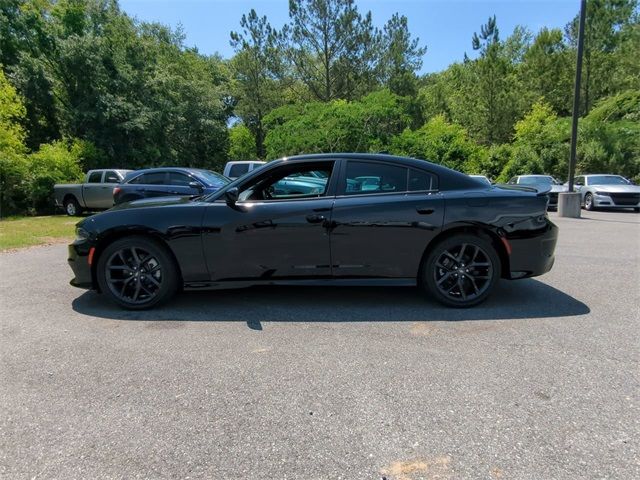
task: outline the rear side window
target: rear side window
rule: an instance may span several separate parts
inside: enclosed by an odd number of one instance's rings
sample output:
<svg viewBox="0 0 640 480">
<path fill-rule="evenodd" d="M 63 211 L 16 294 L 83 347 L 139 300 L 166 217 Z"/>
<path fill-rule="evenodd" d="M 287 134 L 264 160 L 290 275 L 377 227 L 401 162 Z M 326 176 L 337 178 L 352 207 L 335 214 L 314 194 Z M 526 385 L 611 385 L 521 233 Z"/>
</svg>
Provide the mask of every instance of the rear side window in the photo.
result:
<svg viewBox="0 0 640 480">
<path fill-rule="evenodd" d="M 346 195 L 378 194 L 383 193 L 407 192 L 407 185 L 408 169 L 403 167 L 374 162 L 368 162 L 348 161 L 346 171 L 346 185 L 344 185 L 344 191 Z"/>
<path fill-rule="evenodd" d="M 193 181 L 190 177 L 184 174 L 177 172 L 169 172 L 169 177 L 168 184 L 176 186 L 189 186 L 189 183 Z"/>
<path fill-rule="evenodd" d="M 422 191 L 437 190 L 437 177 L 429 173 L 422 171 L 410 169 L 409 172 L 409 179 L 408 190 L 413 192 L 414 191 Z"/>
<path fill-rule="evenodd" d="M 101 183 L 102 176 L 102 172 L 98 171 L 96 172 L 92 172 L 89 177 L 88 179 L 88 183 Z"/>
<path fill-rule="evenodd" d="M 245 174 L 249 171 L 249 164 L 235 164 L 231 166 L 229 173 L 229 177 L 239 177 Z"/>
<path fill-rule="evenodd" d="M 106 172 L 105 173 L 105 178 L 104 182 L 107 183 L 119 183 L 120 181 L 119 177 L 115 171 L 108 171 Z"/>
<path fill-rule="evenodd" d="M 161 185 L 165 184 L 165 172 L 152 172 L 154 173 L 149 173 L 141 175 L 137 177 L 130 182 L 132 184 Z"/>
</svg>

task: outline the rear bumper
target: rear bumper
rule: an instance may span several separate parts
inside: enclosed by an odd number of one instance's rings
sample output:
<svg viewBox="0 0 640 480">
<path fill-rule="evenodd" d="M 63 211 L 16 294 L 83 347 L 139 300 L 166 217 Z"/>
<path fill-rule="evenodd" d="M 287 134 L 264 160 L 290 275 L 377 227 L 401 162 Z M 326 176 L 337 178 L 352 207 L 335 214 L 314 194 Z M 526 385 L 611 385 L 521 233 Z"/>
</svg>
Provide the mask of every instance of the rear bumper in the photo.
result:
<svg viewBox="0 0 640 480">
<path fill-rule="evenodd" d="M 79 288 L 88 289 L 94 289 L 95 287 L 92 276 L 91 267 L 88 262 L 89 252 L 91 245 L 84 240 L 77 240 L 68 246 L 68 262 L 71 269 L 73 271 L 74 277 L 70 282 L 71 285 Z"/>
<path fill-rule="evenodd" d="M 514 279 L 538 276 L 548 272 L 553 266 L 555 259 L 555 248 L 558 236 L 558 227 L 550 221 L 548 219 L 545 227 L 537 230 L 522 231 L 514 232 L 506 236 L 511 248 L 509 271 L 509 278 Z"/>
</svg>

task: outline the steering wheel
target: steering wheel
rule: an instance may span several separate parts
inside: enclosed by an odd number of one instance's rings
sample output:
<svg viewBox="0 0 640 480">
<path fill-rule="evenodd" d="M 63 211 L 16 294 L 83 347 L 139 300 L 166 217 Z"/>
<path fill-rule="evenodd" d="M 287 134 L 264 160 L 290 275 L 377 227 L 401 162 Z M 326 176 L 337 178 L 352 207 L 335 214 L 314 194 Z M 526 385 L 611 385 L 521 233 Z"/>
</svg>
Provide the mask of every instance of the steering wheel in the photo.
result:
<svg viewBox="0 0 640 480">
<path fill-rule="evenodd" d="M 268 199 L 273 199 L 273 195 L 275 192 L 273 185 L 270 185 L 263 190 L 263 195 L 264 199 L 270 200 Z"/>
</svg>

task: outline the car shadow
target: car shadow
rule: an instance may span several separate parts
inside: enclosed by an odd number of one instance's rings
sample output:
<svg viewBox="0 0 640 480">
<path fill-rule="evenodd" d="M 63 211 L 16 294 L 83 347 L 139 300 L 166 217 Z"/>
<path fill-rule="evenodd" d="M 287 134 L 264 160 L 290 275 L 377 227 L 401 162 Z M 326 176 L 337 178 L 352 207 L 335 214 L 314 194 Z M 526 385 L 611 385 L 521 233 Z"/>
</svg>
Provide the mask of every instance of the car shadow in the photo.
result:
<svg viewBox="0 0 640 480">
<path fill-rule="evenodd" d="M 185 321 L 196 322 L 237 321 L 244 322 L 252 329 L 261 330 L 261 322 L 364 322 L 495 320 L 565 317 L 588 314 L 590 310 L 588 306 L 563 292 L 537 280 L 526 279 L 513 282 L 501 281 L 490 299 L 479 306 L 467 309 L 447 308 L 424 296 L 416 287 L 254 287 L 245 289 L 202 292 L 190 292 L 179 294 L 165 306 L 147 311 L 128 311 L 111 304 L 104 296 L 91 291 L 86 292 L 72 302 L 72 308 L 77 312 L 89 316 L 120 320 L 147 321 Z"/>
</svg>

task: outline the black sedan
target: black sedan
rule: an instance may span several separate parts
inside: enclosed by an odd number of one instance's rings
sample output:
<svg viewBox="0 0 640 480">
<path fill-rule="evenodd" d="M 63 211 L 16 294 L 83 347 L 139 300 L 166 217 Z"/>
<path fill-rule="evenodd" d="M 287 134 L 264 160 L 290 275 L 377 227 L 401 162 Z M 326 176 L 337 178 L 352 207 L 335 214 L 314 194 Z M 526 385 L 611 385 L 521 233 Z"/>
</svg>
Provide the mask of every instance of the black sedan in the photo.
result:
<svg viewBox="0 0 640 480">
<path fill-rule="evenodd" d="M 169 167 L 136 170 L 128 174 L 118 186 L 113 189 L 114 205 L 142 199 L 166 196 L 183 196 L 192 197 L 206 195 L 216 192 L 231 181 L 227 178 L 209 170 L 191 168 Z"/>
<path fill-rule="evenodd" d="M 546 216 L 547 197 L 531 188 L 512 186 L 492 186 L 461 173 L 425 161 L 385 155 L 353 154 L 321 154 L 287 158 L 272 162 L 231 183 L 212 195 L 193 199 L 162 198 L 120 205 L 77 223 L 77 238 L 69 248 L 69 262 L 75 274 L 72 285 L 97 290 L 124 308 L 141 309 L 157 305 L 181 289 L 219 289 L 263 284 L 276 285 L 418 285 L 439 301 L 452 307 L 474 306 L 487 298 L 500 278 L 515 279 L 544 274 L 552 268 L 558 228 Z M 283 178 L 312 178 L 323 186 L 300 193 L 276 188 Z"/>
</svg>

